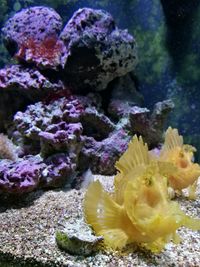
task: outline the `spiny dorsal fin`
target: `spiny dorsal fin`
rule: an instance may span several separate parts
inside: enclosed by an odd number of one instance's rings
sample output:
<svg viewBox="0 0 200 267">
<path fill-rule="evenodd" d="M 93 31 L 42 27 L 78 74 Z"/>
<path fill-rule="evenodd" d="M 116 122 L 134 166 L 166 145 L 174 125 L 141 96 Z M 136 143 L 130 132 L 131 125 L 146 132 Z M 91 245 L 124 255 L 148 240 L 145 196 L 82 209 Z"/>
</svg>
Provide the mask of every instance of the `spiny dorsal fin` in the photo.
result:
<svg viewBox="0 0 200 267">
<path fill-rule="evenodd" d="M 183 137 L 180 135 L 179 134 L 177 129 L 173 129 L 170 127 L 169 127 L 166 132 L 165 135 L 165 140 L 164 145 L 162 149 L 162 153 L 163 151 L 167 151 L 175 148 L 176 147 L 182 147 L 183 145 Z"/>
<path fill-rule="evenodd" d="M 129 144 L 128 148 L 126 151 L 121 157 L 117 163 L 116 161 L 116 167 L 121 173 L 125 174 L 134 168 L 140 165 L 145 165 L 149 164 L 150 158 L 149 160 L 148 148 L 147 144 L 143 142 L 143 140 L 141 136 L 139 138 L 135 135 Z"/>
</svg>

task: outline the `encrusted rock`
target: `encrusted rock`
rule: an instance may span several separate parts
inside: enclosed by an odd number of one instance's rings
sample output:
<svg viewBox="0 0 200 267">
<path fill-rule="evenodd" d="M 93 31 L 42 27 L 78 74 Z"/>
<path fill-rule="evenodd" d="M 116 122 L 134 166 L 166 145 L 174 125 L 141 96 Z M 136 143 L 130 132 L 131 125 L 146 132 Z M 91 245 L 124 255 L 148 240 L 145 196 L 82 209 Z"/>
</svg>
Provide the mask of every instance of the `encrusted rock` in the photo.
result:
<svg viewBox="0 0 200 267">
<path fill-rule="evenodd" d="M 87 256 L 91 254 L 97 250 L 98 246 L 103 239 L 103 237 L 94 235 L 90 227 L 84 222 L 83 218 L 77 218 L 76 220 L 68 218 L 67 218 L 61 223 L 60 224 L 60 228 L 56 233 L 56 241 L 59 248 L 66 251 L 71 254 L 76 255 L 82 255 Z"/>
<path fill-rule="evenodd" d="M 20 160 L 18 161 L 1 160 L 0 163 L 0 193 L 17 194 L 21 194 L 29 192 L 37 188 L 40 182 L 41 175 L 41 171 L 45 166 L 42 162 L 41 158 L 39 157 L 35 157 L 31 156 Z"/>
<path fill-rule="evenodd" d="M 58 90 L 63 90 L 64 88 L 63 83 L 59 80 L 56 81 L 58 82 L 52 82 L 46 77 L 38 70 L 34 68 L 24 68 L 23 66 L 19 65 L 12 65 L 1 69 L 0 70 L 0 94 L 3 90 L 10 91 L 16 91 L 20 94 L 21 92 L 21 95 L 27 95 L 27 97 L 33 100 L 37 100 L 41 99 L 44 95 L 46 95 L 50 92 Z"/>
<path fill-rule="evenodd" d="M 58 40 L 58 36 L 61 30 L 62 26 L 62 19 L 56 11 L 51 8 L 39 6 L 24 9 L 17 13 L 6 22 L 2 30 L 2 35 L 4 43 L 6 47 L 12 56 L 16 55 L 19 59 L 24 60 L 30 63 L 34 63 L 38 66 L 44 68 L 48 67 L 55 68 L 60 64 L 60 59 L 63 47 L 62 42 Z"/>
<path fill-rule="evenodd" d="M 72 162 L 68 154 L 69 153 L 57 153 L 47 158 L 44 162 L 46 166 L 42 171 L 41 176 L 40 186 L 50 188 L 55 187 L 60 187 L 70 183 L 73 179 L 75 174 L 76 164 Z"/>
<path fill-rule="evenodd" d="M 123 76 L 119 77 L 118 77 L 112 81 L 109 85 L 109 90 L 111 87 L 110 105 L 112 105 L 112 102 L 119 101 L 121 101 L 122 104 L 128 104 L 131 106 L 135 105 L 139 105 L 140 106 L 143 102 L 143 97 L 139 91 L 137 89 L 137 84 L 138 82 L 136 77 L 133 71 L 132 71 Z"/>
<path fill-rule="evenodd" d="M 115 130 L 115 125 L 108 117 L 101 113 L 99 113 L 95 107 L 87 107 L 81 116 L 81 122 L 84 128 L 84 135 L 91 136 L 92 136 L 96 139 L 94 140 L 99 140 L 99 141 L 106 138 L 109 134 Z"/>
<path fill-rule="evenodd" d="M 75 184 L 84 172 L 90 169 L 96 174 L 111 175 L 115 174 L 115 163 L 125 151 L 133 134 L 140 134 L 151 147 L 157 146 L 162 140 L 162 132 L 165 118 L 173 105 L 169 100 L 156 104 L 154 111 L 150 113 L 148 109 L 139 107 L 142 99 L 136 88 L 137 80 L 133 72 L 137 61 L 136 44 L 134 38 L 125 30 L 118 29 L 111 15 L 105 11 L 88 8 L 84 8 L 77 10 L 61 32 L 62 22 L 61 18 L 53 9 L 45 7 L 32 7 L 21 11 L 7 21 L 2 31 L 4 42 L 11 55 L 16 57 L 21 65 L 13 65 L 0 70 L 0 130 L 6 131 L 10 139 L 18 145 L 16 158 L 11 161 L 4 159 L 0 161 L 0 193 L 19 194 L 29 192 L 37 188 L 59 187 L 64 185 L 68 182 Z M 94 243 L 82 242 L 84 249 L 80 249 L 81 253 L 87 254 L 88 246 L 93 246 L 97 240 L 93 239 Z M 75 248 L 67 233 L 64 238 Z M 81 239 L 74 238 L 75 244 L 79 243 Z"/>
<path fill-rule="evenodd" d="M 151 115 L 149 109 L 136 107 L 131 108 L 129 115 L 130 123 L 130 129 L 132 133 L 136 133 L 143 136 L 144 140 L 148 143 L 150 147 L 154 147 L 156 146 L 163 141 L 163 136 L 164 124 L 169 113 L 174 107 L 173 101 L 169 100 L 164 100 L 166 101 L 159 102 L 155 104 L 152 114 Z"/>
<path fill-rule="evenodd" d="M 58 90 L 63 90 L 64 88 L 63 83 L 59 80 L 56 82 L 52 82 L 46 77 L 42 74 L 36 69 L 32 68 L 33 69 L 25 68 L 19 65 L 12 65 L 0 70 L 0 130 L 4 129 L 6 124 L 11 120 L 15 112 L 25 108 L 27 104 L 29 104 L 39 100 L 43 98 L 51 92 Z"/>
<path fill-rule="evenodd" d="M 48 104 L 44 102 L 39 102 L 33 105 L 28 105 L 26 112 L 17 112 L 14 118 L 14 121 L 18 130 L 25 136 L 34 140 L 36 139 L 39 140 L 41 132 L 45 132 L 47 129 L 50 125 L 57 124 L 62 121 L 70 123 L 77 123 L 80 119 L 80 115 L 84 112 L 84 108 L 80 102 L 77 97 L 71 97 L 67 98 L 61 98 L 57 100 L 53 101 Z M 48 128 L 51 132 L 53 126 L 50 127 L 52 128 Z M 55 130 L 56 125 L 53 129 Z"/>
<path fill-rule="evenodd" d="M 126 150 L 131 137 L 125 130 L 119 128 L 119 130 L 112 131 L 108 137 L 100 141 L 95 140 L 93 137 L 85 137 L 84 144 L 80 156 L 80 166 L 86 167 L 86 166 L 90 168 L 94 174 L 111 175 L 116 174 L 115 163 Z M 89 166 L 87 165 L 89 161 Z"/>
<path fill-rule="evenodd" d="M 89 8 L 83 8 L 75 12 L 73 16 L 66 25 L 61 34 L 60 38 L 64 43 L 66 47 L 66 52 L 61 60 L 66 73 L 67 81 L 74 85 L 77 90 L 90 89 L 98 91 L 105 89 L 110 81 L 117 77 L 122 76 L 134 69 L 137 62 L 136 47 L 135 39 L 125 30 L 121 30 L 117 28 L 111 15 L 103 10 L 96 10 Z"/>
<path fill-rule="evenodd" d="M 82 146 L 82 140 L 81 136 L 83 129 L 81 123 L 67 123 L 63 121 L 57 124 L 53 124 L 48 126 L 45 131 L 40 132 L 39 135 L 41 143 L 41 151 L 42 155 L 48 155 L 52 153 L 52 152 L 55 153 L 55 151 L 68 151 L 68 153 L 71 158 L 75 158 L 77 157 Z"/>
</svg>

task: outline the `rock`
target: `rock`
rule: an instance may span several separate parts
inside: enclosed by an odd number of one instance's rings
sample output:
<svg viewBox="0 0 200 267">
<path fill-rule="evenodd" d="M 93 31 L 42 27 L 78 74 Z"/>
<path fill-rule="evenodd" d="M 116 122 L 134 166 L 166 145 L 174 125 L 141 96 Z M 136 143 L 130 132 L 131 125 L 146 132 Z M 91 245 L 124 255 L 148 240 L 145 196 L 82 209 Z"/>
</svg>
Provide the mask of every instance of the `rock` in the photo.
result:
<svg viewBox="0 0 200 267">
<path fill-rule="evenodd" d="M 7 194 L 12 194 L 19 195 L 32 191 L 37 188 L 38 188 L 40 181 L 41 175 L 41 171 L 45 166 L 42 162 L 41 158 L 39 157 L 30 156 L 30 157 L 25 158 L 18 161 L 5 160 L 1 160 L 0 163 L 0 193 Z"/>
<path fill-rule="evenodd" d="M 56 151 L 64 151 L 63 152 L 67 151 L 69 155 L 70 158 L 77 158 L 82 146 L 83 141 L 81 137 L 81 136 L 83 129 L 81 123 L 67 123 L 63 121 L 57 124 L 52 124 L 47 127 L 45 131 L 40 132 L 39 134 L 41 145 L 41 152 L 43 156 L 50 155 Z"/>
<path fill-rule="evenodd" d="M 57 82 L 52 82 L 38 70 L 34 68 L 26 68 L 20 65 L 13 65 L 0 69 L 0 92 L 5 91 L 16 91 L 20 94 L 25 95 L 33 101 L 37 101 L 49 93 L 53 91 L 60 90 L 64 90 L 64 86 L 62 82 L 58 79 Z"/>
<path fill-rule="evenodd" d="M 84 112 L 84 108 L 78 98 L 74 97 L 67 98 L 61 98 L 52 102 L 48 104 L 44 102 L 39 102 L 33 105 L 28 106 L 25 112 L 17 112 L 14 118 L 14 122 L 19 132 L 24 136 L 33 140 L 40 140 L 40 133 L 44 132 L 49 130 L 49 131 L 53 130 L 53 124 L 55 129 L 55 124 L 62 122 L 74 123 L 79 122 L 81 113 Z M 41 136 L 42 138 L 47 140 L 47 133 L 45 136 L 44 133 Z M 56 128 L 61 127 L 61 125 Z M 50 134 L 49 137 L 50 139 Z"/>
<path fill-rule="evenodd" d="M 103 239 L 103 237 L 94 235 L 90 227 L 84 222 L 83 218 L 78 218 L 75 220 L 68 218 L 70 219 L 65 219 L 65 221 L 61 224 L 60 225 L 61 230 L 57 230 L 56 235 L 56 242 L 60 249 L 64 250 L 73 255 L 82 255 L 87 256 L 91 254 L 97 250 L 98 246 Z"/>
<path fill-rule="evenodd" d="M 85 167 L 87 166 L 91 169 L 92 173 L 97 174 L 108 175 L 112 175 L 116 173 L 115 164 L 120 157 L 126 150 L 131 137 L 125 130 L 121 128 L 110 133 L 108 137 L 100 141 L 96 141 L 93 137 L 85 137 L 84 145 L 80 154 L 80 164 L 79 162 L 80 167 L 84 166 Z M 88 166 L 88 161 L 90 164 Z"/>
<path fill-rule="evenodd" d="M 86 108 L 84 113 L 82 114 L 80 119 L 84 129 L 84 135 L 91 136 L 95 138 L 95 140 L 101 141 L 102 140 L 109 136 L 110 133 L 115 130 L 115 124 L 106 116 L 102 113 L 98 112 L 96 108 L 94 107 L 89 107 L 87 108 Z"/>
<path fill-rule="evenodd" d="M 109 88 L 111 91 L 110 101 L 108 109 L 112 108 L 110 110 L 113 116 L 114 115 L 112 111 L 112 109 L 113 102 L 120 104 L 127 105 L 127 104 L 131 106 L 135 105 L 139 105 L 140 107 L 143 102 L 143 97 L 139 91 L 137 89 L 137 79 L 134 73 L 135 72 L 130 72 L 125 75 L 120 77 L 118 77 L 112 81 L 109 85 Z"/>
<path fill-rule="evenodd" d="M 12 65 L 0 70 L 0 131 L 5 128 L 5 125 L 8 124 L 15 112 L 24 109 L 26 105 L 37 101 L 45 97 L 54 91 L 60 90 L 64 90 L 64 86 L 62 82 L 58 80 L 57 82 L 52 82 L 46 77 L 42 74 L 36 69 L 25 68 L 19 65 Z"/>
<path fill-rule="evenodd" d="M 23 60 L 29 63 L 33 63 L 42 68 L 57 68 L 60 64 L 60 59 L 62 51 L 62 42 L 58 40 L 58 36 L 61 30 L 62 26 L 62 19 L 56 11 L 51 8 L 39 6 L 24 9 L 17 13 L 7 21 L 2 29 L 2 35 L 3 41 L 10 54 L 13 56 L 16 55 L 18 59 Z"/>
<path fill-rule="evenodd" d="M 56 188 L 64 186 L 72 181 L 75 175 L 76 164 L 72 162 L 68 154 L 69 153 L 58 153 L 51 156 L 44 160 L 44 162 L 46 165 L 45 170 L 44 168 L 41 175 L 42 177 L 40 182 L 40 186 L 43 188 Z"/>
<path fill-rule="evenodd" d="M 149 147 L 156 147 L 160 142 L 161 144 L 163 140 L 163 136 L 164 124 L 169 113 L 174 107 L 173 101 L 169 100 L 164 100 L 166 101 L 159 102 L 154 105 L 154 109 L 151 115 L 149 110 L 145 108 L 133 107 L 130 111 L 129 115 L 130 123 L 130 129 L 132 133 L 136 133 L 143 136 L 144 140 L 148 143 Z"/>
<path fill-rule="evenodd" d="M 96 10 L 87 8 L 77 10 L 64 28 L 60 35 L 60 38 L 64 43 L 66 47 L 66 52 L 62 58 L 62 64 L 66 74 L 66 80 L 71 84 L 79 91 L 86 90 L 89 88 L 96 91 L 100 91 L 105 89 L 110 81 L 117 77 L 122 76 L 134 69 L 137 62 L 136 45 L 134 38 L 125 30 L 121 30 L 117 28 L 111 15 L 103 10 Z"/>
</svg>

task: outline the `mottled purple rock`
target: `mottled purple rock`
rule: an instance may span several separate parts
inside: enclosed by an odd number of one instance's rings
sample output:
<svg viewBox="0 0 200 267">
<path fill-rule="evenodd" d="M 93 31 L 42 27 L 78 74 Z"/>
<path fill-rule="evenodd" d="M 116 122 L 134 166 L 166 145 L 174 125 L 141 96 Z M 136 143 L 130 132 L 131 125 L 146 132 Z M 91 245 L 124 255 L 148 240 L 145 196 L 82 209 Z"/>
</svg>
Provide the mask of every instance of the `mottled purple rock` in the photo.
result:
<svg viewBox="0 0 200 267">
<path fill-rule="evenodd" d="M 81 136 L 83 129 L 81 123 L 67 123 L 63 121 L 57 124 L 53 124 L 48 126 L 45 131 L 40 132 L 39 134 L 41 145 L 41 151 L 42 155 L 48 155 L 57 151 L 60 152 L 58 151 L 68 152 L 68 157 L 72 159 L 76 159 L 77 158 L 82 146 L 82 140 Z"/>
<path fill-rule="evenodd" d="M 16 91 L 20 94 L 25 95 L 32 100 L 38 100 L 47 95 L 47 93 L 58 90 L 64 90 L 64 86 L 63 84 L 59 79 L 56 83 L 52 82 L 39 71 L 37 69 L 33 68 L 25 68 L 19 65 L 13 65 L 0 69 L 0 94 L 3 90 L 10 91 Z"/>
<path fill-rule="evenodd" d="M 39 102 L 33 105 L 28 105 L 26 112 L 17 112 L 14 118 L 14 122 L 18 130 L 22 135 L 35 140 L 39 140 L 40 138 L 39 134 L 43 131 L 44 132 L 52 125 L 64 121 L 64 122 L 73 123 L 80 121 L 80 115 L 84 112 L 84 108 L 80 102 L 77 97 L 71 97 L 69 98 L 61 98 L 52 102 L 48 104 L 44 102 Z"/>
<path fill-rule="evenodd" d="M 3 160 L 0 161 L 0 193 L 17 194 L 21 194 L 26 193 L 32 191 L 38 187 L 40 182 L 42 168 L 43 170 L 45 166 L 42 162 L 40 157 L 29 157 L 16 162 L 15 161 Z"/>
<path fill-rule="evenodd" d="M 46 165 L 46 167 L 42 172 L 41 186 L 44 187 L 60 187 L 70 183 L 74 177 L 75 175 L 76 164 L 71 161 L 68 154 L 63 153 L 59 153 L 53 155 L 49 157 L 44 161 Z"/>
<path fill-rule="evenodd" d="M 160 143 L 163 141 L 163 136 L 164 124 L 169 113 L 174 107 L 173 101 L 169 100 L 164 100 L 166 101 L 159 102 L 155 104 L 152 114 L 151 114 L 149 110 L 145 108 L 133 107 L 130 110 L 129 114 L 130 126 L 130 130 L 132 134 L 137 133 L 138 135 L 142 135 L 145 141 L 146 142 L 147 142 L 150 147 L 155 147 Z"/>
<path fill-rule="evenodd" d="M 51 156 L 44 160 L 38 155 L 34 156 L 25 157 L 17 161 L 5 160 L 0 160 L 0 194 L 21 195 L 32 191 L 39 188 L 54 188 L 63 186 L 68 183 L 69 184 L 75 175 L 76 163 L 72 162 L 68 155 L 63 153 L 58 153 Z"/>
<path fill-rule="evenodd" d="M 62 82 L 58 80 L 57 82 L 52 82 L 37 70 L 33 68 L 34 69 L 25 68 L 19 65 L 13 65 L 0 70 L 0 131 L 6 128 L 5 126 L 12 120 L 12 116 L 18 111 L 23 109 L 29 104 L 40 100 L 50 93 L 57 90 L 63 90 L 64 86 Z"/>
<path fill-rule="evenodd" d="M 115 164 L 120 157 L 126 150 L 129 142 L 132 137 L 126 133 L 122 128 L 111 133 L 108 137 L 101 141 L 97 141 L 92 137 L 85 137 L 84 147 L 83 148 L 80 155 L 80 165 L 83 167 L 90 168 L 93 173 L 96 174 L 108 175 L 112 175 L 116 173 Z"/>
<path fill-rule="evenodd" d="M 117 28 L 111 15 L 103 10 L 96 10 L 88 8 L 83 8 L 75 12 L 73 16 L 66 25 L 61 34 L 60 38 L 64 43 L 66 47 L 66 52 L 62 59 L 62 64 L 65 70 L 67 81 L 71 83 L 78 91 L 89 88 L 97 91 L 105 89 L 110 81 L 117 77 L 122 76 L 134 69 L 137 62 L 136 47 L 134 38 L 125 30 L 121 30 Z"/>
<path fill-rule="evenodd" d="M 60 63 L 60 58 L 62 51 L 62 43 L 58 40 L 58 36 L 61 30 L 62 26 L 62 19 L 56 11 L 51 8 L 39 6 L 24 9 L 17 13 L 7 21 L 2 29 L 2 35 L 4 43 L 6 47 L 12 56 L 16 54 L 19 58 L 31 63 L 34 63 L 39 66 L 43 68 L 48 67 L 56 68 Z M 40 52 L 41 46 L 45 47 L 46 45 L 46 49 L 50 51 L 57 51 L 54 56 L 48 58 L 45 54 L 42 58 L 42 53 Z M 43 46 L 43 41 L 45 45 Z M 43 53 L 45 51 L 43 48 Z"/>
<path fill-rule="evenodd" d="M 115 125 L 107 116 L 102 113 L 99 113 L 95 107 L 89 107 L 85 109 L 85 110 L 82 114 L 80 120 L 83 126 L 84 130 L 84 135 L 91 136 L 95 138 L 97 140 L 101 140 L 107 137 L 108 137 L 109 134 L 115 130 Z"/>
</svg>

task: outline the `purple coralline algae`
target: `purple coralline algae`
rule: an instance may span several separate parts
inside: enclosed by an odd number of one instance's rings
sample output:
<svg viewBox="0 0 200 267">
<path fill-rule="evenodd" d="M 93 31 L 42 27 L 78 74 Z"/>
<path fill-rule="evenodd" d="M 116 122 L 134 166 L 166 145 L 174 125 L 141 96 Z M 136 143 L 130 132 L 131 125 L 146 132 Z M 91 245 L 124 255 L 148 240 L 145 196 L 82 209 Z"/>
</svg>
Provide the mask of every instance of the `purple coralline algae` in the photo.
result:
<svg viewBox="0 0 200 267">
<path fill-rule="evenodd" d="M 156 147 L 162 140 L 162 132 L 166 116 L 174 106 L 169 100 L 157 103 L 152 113 L 147 109 L 141 107 L 142 96 L 136 90 L 134 69 L 137 62 L 136 44 L 134 38 L 125 30 L 118 29 L 111 15 L 105 11 L 88 8 L 78 9 L 67 23 L 62 31 L 62 19 L 53 9 L 45 7 L 31 7 L 17 13 L 5 23 L 2 32 L 4 42 L 11 56 L 15 56 L 18 61 L 18 65 L 7 66 L 0 70 L 0 130 L 5 132 L 16 146 L 16 158 L 12 160 L 0 159 L 0 194 L 19 195 L 40 188 L 60 187 L 72 182 L 76 184 L 89 168 L 94 174 L 112 175 L 116 172 L 115 163 L 124 152 L 133 134 L 141 134 L 151 147 Z"/>
<path fill-rule="evenodd" d="M 23 60 L 30 63 L 34 63 L 42 68 L 46 66 L 54 67 L 60 64 L 60 58 L 56 55 L 59 54 L 61 57 L 61 49 L 62 45 L 60 41 L 59 43 L 58 36 L 62 28 L 62 20 L 60 16 L 56 11 L 51 8 L 39 6 L 37 7 L 33 7 L 26 9 L 24 9 L 16 14 L 8 20 L 2 30 L 2 34 L 4 43 L 9 52 L 12 56 L 14 55 L 21 60 Z M 42 57 L 42 52 L 48 51 L 49 48 L 49 54 L 56 51 L 58 52 L 54 53 L 54 57 L 48 57 L 45 53 Z M 40 50 L 43 48 L 43 51 Z M 46 46 L 46 50 L 44 49 Z"/>
<path fill-rule="evenodd" d="M 43 167 L 41 160 L 36 157 L 29 157 L 26 159 L 25 157 L 23 160 L 17 161 L 1 160 L 0 163 L 0 192 L 11 194 L 20 194 L 29 192 L 37 188 L 40 182 L 41 175 L 41 171 Z"/>
<path fill-rule="evenodd" d="M 64 89 L 64 86 L 61 80 L 57 80 L 56 82 L 52 82 L 46 77 L 38 70 L 34 68 L 26 68 L 22 66 L 18 65 L 11 65 L 13 66 L 8 66 L 0 70 L 0 96 L 1 94 L 0 101 L 0 130 L 4 129 L 7 121 L 12 120 L 12 117 L 16 111 L 23 109 L 30 103 L 38 101 L 43 98 L 47 96 L 51 92 Z"/>
<path fill-rule="evenodd" d="M 74 162 L 73 163 L 73 159 L 70 158 L 68 153 L 58 153 L 51 156 L 44 160 L 45 168 L 42 170 L 41 175 L 41 182 L 40 186 L 44 188 L 60 187 L 65 185 L 66 183 L 70 183 L 70 181 L 72 181 L 74 177 L 76 172 L 75 171 L 77 166 L 74 160 Z"/>
</svg>

